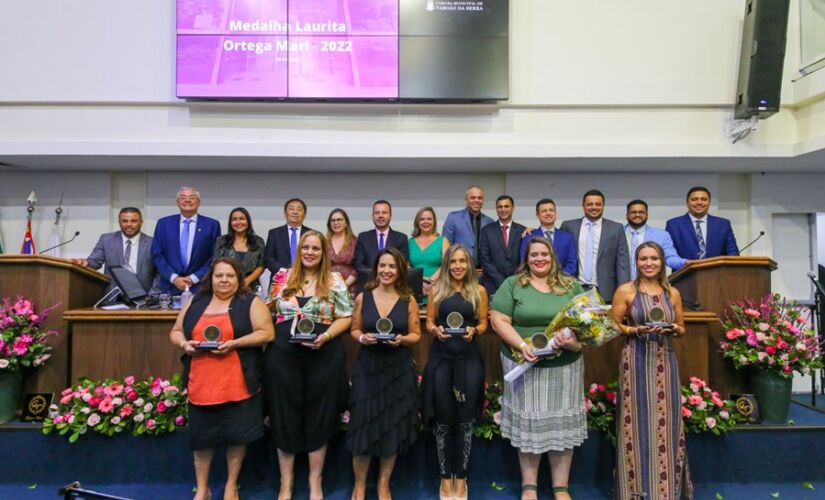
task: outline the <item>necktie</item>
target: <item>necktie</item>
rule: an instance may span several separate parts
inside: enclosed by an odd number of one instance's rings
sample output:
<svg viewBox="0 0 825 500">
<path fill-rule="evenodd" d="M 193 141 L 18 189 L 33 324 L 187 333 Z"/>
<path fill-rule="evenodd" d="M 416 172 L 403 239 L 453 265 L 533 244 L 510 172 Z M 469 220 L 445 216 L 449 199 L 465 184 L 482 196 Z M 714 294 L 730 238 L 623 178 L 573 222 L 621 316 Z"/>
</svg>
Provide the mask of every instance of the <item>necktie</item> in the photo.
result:
<svg viewBox="0 0 825 500">
<path fill-rule="evenodd" d="M 290 231 L 291 231 L 290 238 L 290 249 L 291 259 L 290 264 L 294 263 L 296 258 L 297 246 L 298 237 L 297 236 L 297 228 L 292 228 L 291 226 Z"/>
<path fill-rule="evenodd" d="M 548 231 L 544 231 L 544 235 L 546 239 L 548 239 L 551 243 L 551 245 L 554 241 L 554 231 L 546 230 Z"/>
<path fill-rule="evenodd" d="M 502 232 L 504 244 L 505 247 L 509 246 L 508 245 L 508 225 L 504 224 L 503 226 L 502 224 Z"/>
<path fill-rule="evenodd" d="M 639 230 L 631 230 L 631 249 L 630 253 L 631 273 L 631 279 L 635 279 L 637 275 L 636 261 L 635 257 L 637 248 L 639 244 Z"/>
<path fill-rule="evenodd" d="M 706 244 L 702 233 L 701 224 L 703 221 L 699 220 L 695 220 L 695 226 L 696 236 L 699 250 L 698 253 L 698 258 L 701 259 L 705 258 L 706 254 Z"/>
<path fill-rule="evenodd" d="M 124 261 L 125 267 L 130 268 L 133 272 L 137 270 L 131 268 L 130 261 L 131 254 L 132 248 L 132 241 L 129 239 L 126 240 L 126 245 L 124 255 Z"/>
<path fill-rule="evenodd" d="M 184 219 L 183 223 L 184 223 L 182 232 L 181 230 L 180 241 L 181 261 L 185 270 L 189 264 L 189 243 L 190 227 L 191 219 Z"/>
<path fill-rule="evenodd" d="M 379 251 L 383 251 L 385 246 L 384 234 L 385 233 L 381 232 L 379 234 L 379 240 L 378 244 L 379 248 Z"/>
<path fill-rule="evenodd" d="M 583 272 L 583 277 L 586 283 L 592 284 L 593 272 L 594 235 L 593 232 L 595 223 L 587 221 L 587 231 L 585 249 L 585 262 Z"/>
</svg>

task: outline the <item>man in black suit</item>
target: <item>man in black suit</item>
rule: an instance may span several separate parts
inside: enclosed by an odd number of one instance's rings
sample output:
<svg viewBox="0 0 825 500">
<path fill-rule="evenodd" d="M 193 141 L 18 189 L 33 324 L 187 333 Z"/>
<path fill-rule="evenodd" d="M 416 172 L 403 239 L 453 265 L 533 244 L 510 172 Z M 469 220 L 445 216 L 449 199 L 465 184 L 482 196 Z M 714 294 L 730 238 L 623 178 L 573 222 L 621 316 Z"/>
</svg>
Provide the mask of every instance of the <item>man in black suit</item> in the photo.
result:
<svg viewBox="0 0 825 500">
<path fill-rule="evenodd" d="M 526 228 L 512 220 L 514 209 L 514 199 L 508 195 L 500 195 L 496 201 L 497 223 L 489 224 L 482 228 L 479 239 L 479 262 L 484 272 L 480 282 L 486 289 L 489 295 L 493 295 L 505 279 L 513 274 L 518 266 L 520 260 L 519 253 L 521 237 Z"/>
<path fill-rule="evenodd" d="M 617 287 L 630 279 L 630 265 L 627 241 L 622 224 L 603 218 L 605 199 L 603 192 L 594 189 L 585 193 L 582 200 L 584 217 L 565 221 L 560 228 L 573 234 L 578 246 L 578 278 L 586 289 L 596 287 L 606 302 L 610 302 Z"/>
<path fill-rule="evenodd" d="M 298 241 L 301 235 L 312 229 L 302 225 L 306 215 L 306 205 L 304 201 L 298 198 L 294 198 L 287 201 L 284 206 L 285 224 L 270 230 L 268 234 L 264 258 L 266 267 L 274 275 L 279 269 L 291 267 L 294 258 L 298 249 Z"/>
<path fill-rule="evenodd" d="M 380 251 L 387 247 L 397 248 L 403 254 L 405 258 L 409 260 L 408 239 L 403 233 L 391 229 L 390 224 L 392 216 L 391 204 L 385 200 L 378 200 L 373 204 L 372 217 L 375 229 L 363 232 L 358 235 L 354 257 L 354 264 L 359 277 L 359 283 L 363 283 L 369 276 Z"/>
</svg>

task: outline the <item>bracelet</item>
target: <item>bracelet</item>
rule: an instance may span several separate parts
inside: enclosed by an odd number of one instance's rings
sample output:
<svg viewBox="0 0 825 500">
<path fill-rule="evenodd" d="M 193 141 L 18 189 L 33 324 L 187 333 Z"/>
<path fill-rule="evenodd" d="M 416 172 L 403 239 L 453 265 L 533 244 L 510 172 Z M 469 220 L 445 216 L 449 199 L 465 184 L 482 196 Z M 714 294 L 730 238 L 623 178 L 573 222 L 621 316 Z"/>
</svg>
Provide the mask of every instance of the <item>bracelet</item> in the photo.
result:
<svg viewBox="0 0 825 500">
<path fill-rule="evenodd" d="M 332 338 L 331 334 L 327 333 L 329 332 L 324 332 L 324 334 L 327 338 L 327 341 L 330 341 Z"/>
<path fill-rule="evenodd" d="M 185 340 L 179 344 L 179 348 L 183 350 L 186 350 L 187 341 Z"/>
<path fill-rule="evenodd" d="M 522 341 L 517 348 L 519 351 L 523 351 L 524 348 L 528 346 L 528 345 L 526 342 Z"/>
</svg>

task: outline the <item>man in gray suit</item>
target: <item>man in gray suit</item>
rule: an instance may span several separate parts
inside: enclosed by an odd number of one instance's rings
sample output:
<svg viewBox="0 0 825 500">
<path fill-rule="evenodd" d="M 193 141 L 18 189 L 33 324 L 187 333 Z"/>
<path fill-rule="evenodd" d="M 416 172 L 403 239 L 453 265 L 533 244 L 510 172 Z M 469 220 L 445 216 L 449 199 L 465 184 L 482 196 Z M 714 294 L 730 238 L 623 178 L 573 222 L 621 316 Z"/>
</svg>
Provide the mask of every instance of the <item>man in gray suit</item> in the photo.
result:
<svg viewBox="0 0 825 500">
<path fill-rule="evenodd" d="M 152 237 L 141 232 L 142 222 L 142 216 L 139 209 L 132 207 L 125 207 L 119 211 L 119 223 L 121 230 L 101 235 L 90 255 L 85 259 L 74 259 L 81 266 L 97 270 L 105 265 L 104 273 L 111 277 L 108 269 L 112 266 L 122 266 L 134 272 L 147 292 L 154 288 L 156 276 L 156 271 L 151 259 L 151 249 Z M 112 281 L 107 292 L 116 285 Z"/>
<path fill-rule="evenodd" d="M 579 261 L 578 266 L 578 278 L 585 288 L 596 287 L 606 302 L 610 302 L 617 287 L 630 279 L 630 272 L 627 242 L 622 224 L 603 218 L 605 199 L 604 194 L 597 190 L 589 190 L 583 197 L 584 218 L 568 220 L 562 224 L 561 229 L 572 233 L 577 244 Z"/>
</svg>

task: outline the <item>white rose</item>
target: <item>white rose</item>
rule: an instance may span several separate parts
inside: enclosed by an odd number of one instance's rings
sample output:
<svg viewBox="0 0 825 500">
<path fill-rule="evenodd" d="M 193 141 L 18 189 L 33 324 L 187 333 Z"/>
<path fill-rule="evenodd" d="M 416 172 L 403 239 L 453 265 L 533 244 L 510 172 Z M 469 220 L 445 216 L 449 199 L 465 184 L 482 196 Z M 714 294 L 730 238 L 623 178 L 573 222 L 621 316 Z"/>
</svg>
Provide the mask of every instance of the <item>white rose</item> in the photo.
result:
<svg viewBox="0 0 825 500">
<path fill-rule="evenodd" d="M 145 418 L 143 414 L 141 413 L 137 413 L 133 418 L 134 421 L 138 423 L 142 422 L 144 419 Z"/>
<path fill-rule="evenodd" d="M 123 401 L 120 397 L 116 397 L 112 399 L 112 402 L 114 406 L 120 406 L 123 402 Z"/>
<path fill-rule="evenodd" d="M 83 414 L 87 415 L 91 413 L 91 409 L 88 407 L 84 407 L 80 410 Z"/>
<path fill-rule="evenodd" d="M 4 369 L 8 367 L 10 363 L 9 360 L 5 359 L 0 359 L 0 369 Z"/>
<path fill-rule="evenodd" d="M 593 316 L 590 312 L 584 312 L 579 317 L 582 323 L 586 324 L 590 324 L 592 322 Z"/>
<path fill-rule="evenodd" d="M 138 398 L 134 401 L 134 405 L 138 407 L 143 405 L 144 404 L 144 400 L 142 398 Z"/>
</svg>

